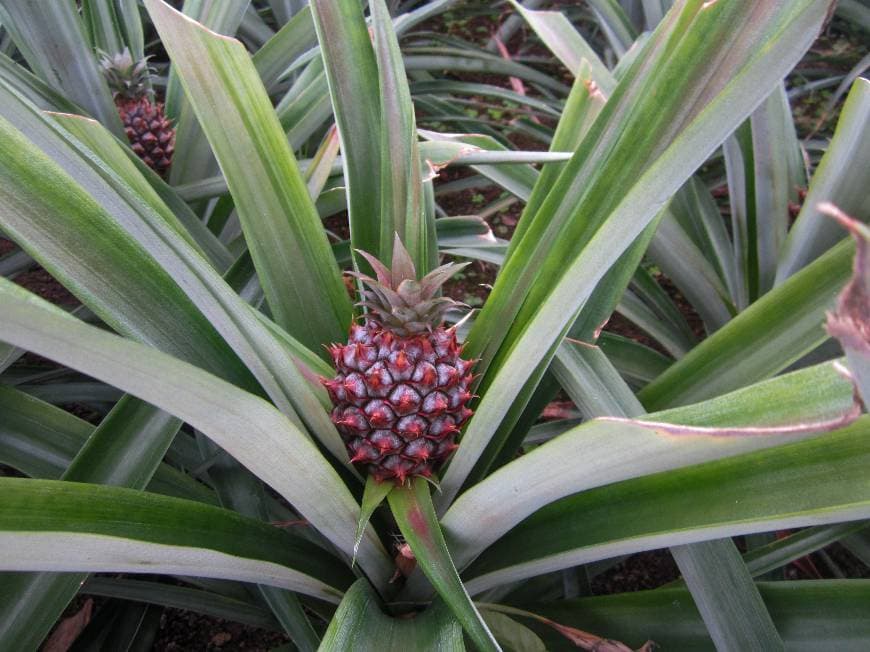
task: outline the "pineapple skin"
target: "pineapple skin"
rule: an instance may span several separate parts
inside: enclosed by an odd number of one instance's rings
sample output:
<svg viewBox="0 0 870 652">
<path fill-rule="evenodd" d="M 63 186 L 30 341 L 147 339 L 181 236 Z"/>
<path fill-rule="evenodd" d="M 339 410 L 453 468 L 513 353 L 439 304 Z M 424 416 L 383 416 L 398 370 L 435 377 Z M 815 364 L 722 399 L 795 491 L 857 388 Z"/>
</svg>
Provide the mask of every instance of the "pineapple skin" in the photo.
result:
<svg viewBox="0 0 870 652">
<path fill-rule="evenodd" d="M 380 482 L 392 480 L 397 486 L 416 476 L 430 477 L 457 447 L 455 440 L 462 426 L 473 413 L 468 404 L 472 397 L 471 390 L 473 361 L 463 359 L 454 330 L 440 326 L 423 333 L 402 336 L 370 319 L 363 325 L 353 324 L 347 344 L 336 344 L 329 348 L 338 374 L 332 379 L 323 380 L 334 406 L 331 416 L 346 446 L 352 462 Z"/>
<path fill-rule="evenodd" d="M 165 179 L 171 165 L 174 148 L 175 132 L 170 120 L 165 116 L 163 103 L 153 103 L 145 95 L 137 98 L 126 98 L 119 95 L 116 99 L 116 105 L 128 139 L 132 149 L 143 162 Z"/>
</svg>

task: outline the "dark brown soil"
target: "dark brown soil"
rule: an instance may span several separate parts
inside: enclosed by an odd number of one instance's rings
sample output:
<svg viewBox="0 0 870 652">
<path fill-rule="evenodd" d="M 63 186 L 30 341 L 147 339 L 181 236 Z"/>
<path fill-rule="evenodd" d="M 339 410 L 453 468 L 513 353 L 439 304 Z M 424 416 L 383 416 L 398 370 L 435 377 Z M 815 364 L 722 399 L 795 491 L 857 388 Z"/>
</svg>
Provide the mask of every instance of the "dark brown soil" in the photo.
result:
<svg viewBox="0 0 870 652">
<path fill-rule="evenodd" d="M 81 303 L 64 287 L 53 278 L 48 272 L 41 268 L 38 268 L 27 272 L 24 272 L 15 277 L 14 282 L 36 294 L 42 298 L 57 305 L 75 307 Z"/>
<path fill-rule="evenodd" d="M 638 591 L 658 588 L 679 578 L 679 571 L 669 551 L 664 549 L 635 554 L 606 572 L 593 579 L 592 584 L 593 594 L 599 595 Z"/>
<path fill-rule="evenodd" d="M 220 650 L 226 652 L 244 651 L 249 652 L 263 652 L 291 642 L 285 634 L 260 629 L 179 609 L 167 608 L 161 618 L 159 631 L 153 648 L 153 652 L 211 652 Z"/>
<path fill-rule="evenodd" d="M 14 250 L 15 246 L 10 240 L 0 237 L 0 257 Z"/>
</svg>

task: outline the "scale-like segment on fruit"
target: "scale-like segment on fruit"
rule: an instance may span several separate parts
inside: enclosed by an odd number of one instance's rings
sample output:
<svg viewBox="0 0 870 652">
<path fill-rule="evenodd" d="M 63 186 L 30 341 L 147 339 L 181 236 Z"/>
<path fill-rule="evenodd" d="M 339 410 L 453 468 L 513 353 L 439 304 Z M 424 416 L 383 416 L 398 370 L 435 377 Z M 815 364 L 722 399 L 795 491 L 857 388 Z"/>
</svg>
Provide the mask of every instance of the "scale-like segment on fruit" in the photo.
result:
<svg viewBox="0 0 870 652">
<path fill-rule="evenodd" d="M 370 309 L 364 324 L 353 324 L 347 344 L 335 344 L 330 350 L 338 374 L 332 379 L 323 379 L 334 406 L 331 415 L 347 447 L 351 460 L 379 481 L 390 479 L 399 484 L 414 476 L 429 477 L 449 456 L 456 447 L 456 435 L 473 412 L 467 406 L 472 397 L 471 389 L 473 361 L 463 359 L 454 328 L 446 329 L 442 323 L 444 311 L 458 304 L 449 299 L 435 296 L 442 283 L 463 266 L 446 264 L 418 281 L 408 254 L 397 239 L 394 249 L 392 272 L 371 256 L 362 252 L 377 274 L 377 280 L 364 275 L 357 275 L 366 288 L 364 304 Z"/>
</svg>

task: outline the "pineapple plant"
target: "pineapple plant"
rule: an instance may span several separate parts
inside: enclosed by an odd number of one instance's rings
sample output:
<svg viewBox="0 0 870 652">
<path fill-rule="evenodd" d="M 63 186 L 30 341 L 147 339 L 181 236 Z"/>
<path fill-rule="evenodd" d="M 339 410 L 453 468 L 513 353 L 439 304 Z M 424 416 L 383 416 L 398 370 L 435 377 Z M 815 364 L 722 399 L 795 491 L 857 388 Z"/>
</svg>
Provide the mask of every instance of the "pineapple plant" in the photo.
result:
<svg viewBox="0 0 870 652">
<path fill-rule="evenodd" d="M 105 87 L 105 114 L 75 97 L 88 116 L 75 115 L 45 87 L 52 73 L 97 75 L 93 49 L 122 50 L 101 41 L 61 50 L 56 39 L 74 40 L 77 29 L 46 29 L 46 57 L 38 58 L 21 23 L 73 26 L 75 3 L 0 2 L 0 20 L 44 83 L 17 62 L 13 82 L 0 78 L 0 231 L 77 295 L 93 316 L 52 307 L 18 284 L 0 277 L 0 457 L 17 477 L 0 477 L 0 649 L 36 650 L 75 596 L 103 595 L 81 640 L 126 640 L 129 622 L 141 623 L 130 646 L 151 649 L 162 605 L 178 605 L 286 633 L 299 650 L 514 649 L 649 649 L 648 638 L 668 649 L 866 649 L 870 633 L 862 580 L 767 581 L 755 578 L 834 539 L 864 551 L 870 510 L 870 417 L 860 415 L 842 360 L 829 360 L 823 314 L 849 276 L 854 244 L 807 235 L 822 255 L 674 358 L 651 357 L 640 343 L 588 336 L 621 298 L 663 207 L 774 89 L 820 28 L 831 0 L 677 1 L 602 102 L 582 65 L 566 104 L 544 93 L 562 116 L 550 152 L 504 152 L 478 135 L 473 146 L 431 148 L 418 130 L 410 93 L 396 37 L 411 21 L 394 22 L 384 0 L 363 4 L 312 0 L 300 21 L 254 53 L 235 39 L 229 13 L 187 2 L 187 18 L 160 0 L 142 2 L 153 22 L 201 130 L 181 130 L 179 149 L 187 153 L 206 136 L 222 175 L 170 187 L 125 159 L 114 105 Z M 469 216 L 439 216 L 440 181 L 432 176 L 446 150 L 450 165 L 473 165 L 528 202 L 510 244 L 480 235 Z M 462 348 L 442 318 L 450 303 L 436 288 L 457 266 L 435 269 L 438 252 L 503 264 Z M 854 154 L 870 110 L 870 85 L 859 79 L 841 120 L 844 133 L 811 183 L 806 205 L 832 175 L 838 200 L 867 185 L 865 157 Z M 685 583 L 625 595 L 583 595 L 592 581 L 624 555 L 670 546 Z M 312 17 L 321 55 L 299 54 L 300 83 L 287 90 L 288 40 Z M 333 102 L 315 129 L 276 98 L 283 92 L 316 96 L 318 86 Z M 351 304 L 341 280 L 355 247 L 364 266 L 363 320 L 350 327 Z M 320 200 L 340 195 L 350 221 L 350 240 L 329 242 Z M 574 400 L 581 417 L 535 422 L 558 387 Z M 50 403 L 91 395 L 98 426 Z M 214 192 L 235 208 L 233 228 L 212 230 Z M 307 156 L 334 120 L 341 143 L 326 135 L 304 174 L 292 148 Z M 60 369 L 12 363 L 26 350 L 58 362 Z M 85 66 L 42 65 L 59 52 L 81 52 Z M 128 3 L 82 3 L 95 18 Z M 245 15 L 245 42 L 257 38 L 257 11 Z M 347 449 L 367 476 L 364 486 L 348 469 Z M 732 538 L 740 535 L 753 547 L 744 558 Z M 423 14 L 435 3 L 399 3 Z M 454 426 L 444 435 L 435 420 L 449 416 Z M 823 355 L 791 368 L 808 350 Z M 804 528 L 780 542 L 781 528 Z M 761 157 L 745 158 L 761 176 Z M 438 492 L 424 476 L 438 472 Z"/>
<path fill-rule="evenodd" d="M 359 251 L 375 271 L 377 278 L 354 274 L 367 289 L 360 305 L 369 309 L 363 325 L 353 323 L 347 344 L 335 344 L 329 349 L 338 373 L 334 378 L 322 380 L 335 406 L 330 416 L 341 434 L 353 462 L 361 466 L 377 481 L 393 480 L 398 486 L 416 476 L 429 477 L 457 446 L 455 436 L 472 413 L 467 404 L 472 398 L 471 390 L 473 361 L 462 358 L 455 328 L 444 328 L 443 314 L 461 304 L 449 298 L 437 296 L 440 286 L 465 266 L 447 263 L 417 281 L 415 266 L 400 239 L 395 237 L 391 270 L 369 253 Z"/>
<path fill-rule="evenodd" d="M 126 46 L 123 51 L 114 55 L 102 54 L 100 65 L 111 91 L 127 137 L 133 150 L 152 170 L 165 177 L 171 165 L 174 148 L 175 132 L 170 120 L 164 113 L 164 104 L 155 100 L 147 82 L 150 71 L 146 59 L 135 61 Z"/>
</svg>

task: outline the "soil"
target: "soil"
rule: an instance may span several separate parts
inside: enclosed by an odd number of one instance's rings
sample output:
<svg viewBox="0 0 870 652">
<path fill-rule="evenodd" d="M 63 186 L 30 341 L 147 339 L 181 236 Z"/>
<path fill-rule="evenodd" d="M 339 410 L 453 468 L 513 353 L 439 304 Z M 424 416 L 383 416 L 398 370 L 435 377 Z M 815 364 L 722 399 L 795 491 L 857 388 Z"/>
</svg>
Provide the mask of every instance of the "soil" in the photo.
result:
<svg viewBox="0 0 870 652">
<path fill-rule="evenodd" d="M 15 245 L 10 240 L 0 237 L 0 256 L 2 256 L 13 251 L 15 249 Z"/>
<path fill-rule="evenodd" d="M 252 627 L 233 622 L 201 615 L 193 612 L 171 608 L 167 608 L 161 617 L 160 626 L 153 648 L 153 652 L 209 652 L 221 650 L 228 652 L 233 651 L 265 652 L 279 646 L 289 643 L 290 639 L 284 634 Z"/>
<path fill-rule="evenodd" d="M 178 609 L 164 609 L 152 650 L 159 651 L 238 650 L 265 651 L 289 642 L 284 634 L 255 628 Z M 594 595 L 653 589 L 678 579 L 680 573 L 667 549 L 635 554 L 593 580 Z M 791 84 L 820 76 L 845 73 L 868 51 L 867 41 L 835 19 L 790 78 Z M 507 193 L 483 180 L 484 185 L 437 197 L 438 204 L 449 215 L 483 214 L 496 237 L 509 240 L 521 216 L 522 203 L 495 204 L 506 199 Z M 835 545 L 786 567 L 785 572 L 789 580 L 839 576 L 869 577 L 870 571 L 839 545 Z M 487 42 L 501 21 L 486 12 L 469 10 L 475 3 L 463 3 L 444 16 L 418 28 L 418 33 L 429 29 L 481 44 Z M 831 112 L 825 110 L 834 88 L 810 92 L 795 102 L 793 108 L 799 136 L 830 137 L 842 104 L 842 99 Z M 475 308 L 484 304 L 499 268 L 476 260 L 462 274 L 446 285 L 446 294 Z M 17 275 L 15 282 L 57 305 L 74 308 L 79 302 L 44 270 L 40 268 Z M 528 28 L 522 27 L 504 44 L 513 57 L 550 57 Z M 472 98 L 480 107 L 467 109 L 477 115 L 482 111 L 502 124 L 527 115 L 523 109 L 501 104 L 491 98 Z M 657 273 L 656 278 L 681 311 L 699 340 L 705 336 L 703 326 L 696 312 L 667 278 Z M 604 329 L 631 338 L 664 353 L 662 347 L 622 316 L 614 314 Z M 509 79 L 490 74 L 454 74 L 455 79 L 512 87 Z M 326 219 L 326 228 L 342 240 L 350 236 L 345 212 Z M 516 148 L 539 150 L 542 145 L 524 132 L 514 131 L 507 135 Z M 442 169 L 435 187 L 475 174 L 469 169 Z M 81 406 L 63 406 L 94 422 L 100 417 Z M 561 394 L 553 405 L 552 413 L 569 411 L 571 406 Z M 563 77 L 566 84 L 571 82 L 568 72 L 554 62 L 546 71 Z M 0 237 L 0 257 L 14 249 L 12 242 Z M 22 362 L 30 365 L 51 363 L 28 353 Z M 73 615 L 85 602 L 81 598 L 73 602 L 64 615 Z M 727 187 L 716 193 L 727 216 Z M 0 476 L 20 476 L 15 470 L 0 465 Z M 419 114 L 420 126 L 444 126 L 428 124 L 426 115 Z M 551 120 L 543 119 L 544 125 L 554 126 Z M 96 600 L 95 612 L 102 602 Z"/>
</svg>

